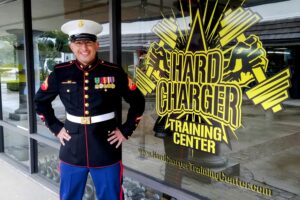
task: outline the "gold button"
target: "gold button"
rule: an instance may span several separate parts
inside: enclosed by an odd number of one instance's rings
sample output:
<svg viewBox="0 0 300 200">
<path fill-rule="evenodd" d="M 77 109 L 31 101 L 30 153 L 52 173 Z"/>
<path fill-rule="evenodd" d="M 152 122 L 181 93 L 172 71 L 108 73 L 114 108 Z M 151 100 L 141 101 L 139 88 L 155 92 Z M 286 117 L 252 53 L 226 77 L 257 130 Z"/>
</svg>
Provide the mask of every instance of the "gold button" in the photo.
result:
<svg viewBox="0 0 300 200">
<path fill-rule="evenodd" d="M 87 99 L 89 98 L 89 95 L 86 95 L 84 96 L 86 100 Z"/>
<path fill-rule="evenodd" d="M 85 83 L 89 83 L 89 80 L 85 80 Z"/>
<path fill-rule="evenodd" d="M 87 86 L 83 88 L 85 89 L 83 90 L 87 90 L 86 91 L 90 88 Z"/>
<path fill-rule="evenodd" d="M 85 107 L 89 107 L 89 103 L 85 103 Z"/>
<path fill-rule="evenodd" d="M 70 91 L 70 89 L 67 89 L 67 93 L 71 92 Z"/>
<path fill-rule="evenodd" d="M 87 72 L 85 72 L 85 76 L 88 76 L 90 74 Z"/>
<path fill-rule="evenodd" d="M 89 113 L 88 109 L 87 111 L 86 109 L 85 114 L 88 115 Z"/>
<path fill-rule="evenodd" d="M 81 68 L 84 68 L 82 67 L 84 66 L 80 65 Z"/>
</svg>

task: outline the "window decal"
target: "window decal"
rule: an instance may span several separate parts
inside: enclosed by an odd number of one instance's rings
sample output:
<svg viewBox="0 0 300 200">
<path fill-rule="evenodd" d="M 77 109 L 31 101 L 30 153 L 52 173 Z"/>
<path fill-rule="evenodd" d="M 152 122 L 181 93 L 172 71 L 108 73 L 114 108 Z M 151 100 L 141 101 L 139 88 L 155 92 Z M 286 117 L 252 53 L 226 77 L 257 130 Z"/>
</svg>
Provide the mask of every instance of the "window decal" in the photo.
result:
<svg viewBox="0 0 300 200">
<path fill-rule="evenodd" d="M 192 4 L 190 0 L 189 7 L 190 17 L 185 17 L 183 10 L 180 20 L 174 17 L 164 18 L 153 27 L 152 31 L 158 36 L 160 40 L 152 42 L 147 52 L 145 60 L 146 70 L 136 69 L 137 79 L 137 85 L 144 95 L 156 92 L 156 111 L 166 131 L 171 132 L 174 144 L 213 154 L 218 154 L 217 143 L 226 143 L 231 149 L 229 134 L 237 138 L 235 131 L 242 126 L 242 119 L 241 112 L 243 95 L 242 90 L 248 90 L 244 93 L 248 99 L 252 100 L 254 105 L 260 105 L 265 110 L 271 110 L 275 113 L 283 109 L 281 103 L 289 97 L 288 92 L 291 74 L 288 68 L 271 77 L 266 76 L 268 61 L 265 50 L 259 37 L 253 34 L 249 35 L 245 33 L 249 28 L 259 22 L 261 18 L 258 14 L 241 6 L 236 9 L 228 9 L 226 5 L 219 17 L 215 11 L 208 11 L 206 6 L 203 14 L 198 7 L 192 11 Z M 255 86 L 250 88 L 249 83 Z M 219 3 L 216 0 L 215 7 Z"/>
</svg>

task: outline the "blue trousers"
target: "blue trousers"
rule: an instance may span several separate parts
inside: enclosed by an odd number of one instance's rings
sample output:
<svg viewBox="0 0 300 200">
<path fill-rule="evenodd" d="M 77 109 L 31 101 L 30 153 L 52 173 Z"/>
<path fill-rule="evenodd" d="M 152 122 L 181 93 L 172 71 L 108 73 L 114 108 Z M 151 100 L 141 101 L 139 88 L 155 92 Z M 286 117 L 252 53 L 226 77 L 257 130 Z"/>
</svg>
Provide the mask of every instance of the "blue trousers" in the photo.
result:
<svg viewBox="0 0 300 200">
<path fill-rule="evenodd" d="M 60 161 L 60 173 L 61 177 L 60 188 L 60 200 L 82 200 L 85 189 L 88 174 L 89 172 L 91 176 L 96 189 L 96 193 L 98 200 L 123 200 L 122 179 L 123 170 L 123 166 L 121 162 L 119 162 L 113 165 L 99 168 L 90 168 L 71 165 Z"/>
</svg>

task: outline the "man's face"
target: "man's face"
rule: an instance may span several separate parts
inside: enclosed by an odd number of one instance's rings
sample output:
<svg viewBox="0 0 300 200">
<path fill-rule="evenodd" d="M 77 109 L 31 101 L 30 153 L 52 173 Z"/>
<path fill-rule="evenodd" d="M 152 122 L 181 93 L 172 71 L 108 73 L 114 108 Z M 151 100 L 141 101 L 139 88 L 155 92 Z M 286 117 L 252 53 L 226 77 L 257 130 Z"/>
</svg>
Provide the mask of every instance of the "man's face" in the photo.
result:
<svg viewBox="0 0 300 200">
<path fill-rule="evenodd" d="M 75 41 L 70 43 L 70 47 L 72 51 L 75 55 L 78 61 L 85 65 L 88 65 L 92 63 L 90 62 L 93 62 L 96 56 L 97 50 L 99 47 L 99 46 L 98 42 L 95 42 L 87 40 L 78 40 L 80 41 Z"/>
</svg>

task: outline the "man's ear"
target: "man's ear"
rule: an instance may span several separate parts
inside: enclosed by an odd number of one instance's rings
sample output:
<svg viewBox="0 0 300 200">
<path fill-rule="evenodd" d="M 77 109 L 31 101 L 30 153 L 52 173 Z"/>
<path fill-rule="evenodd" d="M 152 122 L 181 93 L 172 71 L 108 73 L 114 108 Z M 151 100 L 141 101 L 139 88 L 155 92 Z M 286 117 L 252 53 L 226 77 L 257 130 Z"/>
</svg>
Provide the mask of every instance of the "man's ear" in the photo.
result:
<svg viewBox="0 0 300 200">
<path fill-rule="evenodd" d="M 69 46 L 70 50 L 73 51 L 73 47 L 74 48 L 72 43 L 70 41 Z"/>
</svg>

